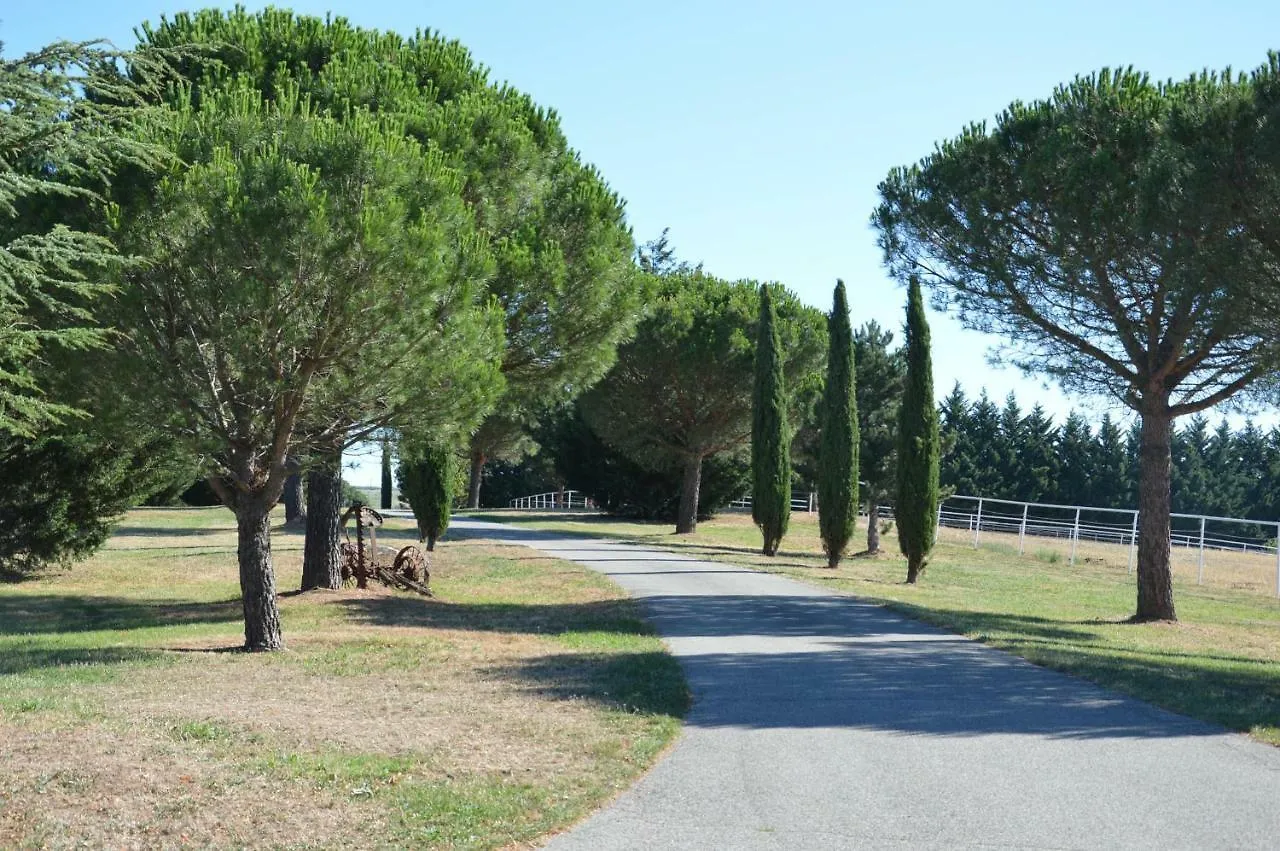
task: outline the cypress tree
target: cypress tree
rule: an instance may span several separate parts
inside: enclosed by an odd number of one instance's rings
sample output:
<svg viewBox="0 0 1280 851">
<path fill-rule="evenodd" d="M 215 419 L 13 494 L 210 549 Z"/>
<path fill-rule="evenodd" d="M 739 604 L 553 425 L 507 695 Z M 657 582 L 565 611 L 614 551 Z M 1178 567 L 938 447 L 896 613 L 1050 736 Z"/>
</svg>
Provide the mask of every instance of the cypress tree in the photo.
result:
<svg viewBox="0 0 1280 851">
<path fill-rule="evenodd" d="M 763 555 L 774 556 L 788 527 L 791 495 L 790 437 L 787 419 L 787 405 L 780 337 L 769 287 L 766 283 L 760 287 L 759 314 L 755 360 L 755 382 L 753 404 L 752 445 L 753 493 L 751 515 L 763 534 Z"/>
<path fill-rule="evenodd" d="M 939 488 L 939 428 L 938 413 L 934 401 L 929 331 L 918 280 L 912 276 L 910 281 L 905 332 L 907 352 L 907 372 L 906 387 L 900 412 L 898 497 L 895 507 L 900 549 L 908 560 L 907 584 L 915 584 L 935 541 Z"/>
<path fill-rule="evenodd" d="M 400 488 L 412 510 L 419 529 L 420 539 L 426 542 L 428 551 L 433 551 L 436 542 L 448 528 L 452 504 L 454 462 L 450 449 L 438 446 L 429 446 L 417 452 L 405 452 L 398 470 Z"/>
<path fill-rule="evenodd" d="M 820 532 L 829 567 L 835 568 L 853 534 L 858 503 L 859 436 L 856 406 L 854 348 L 845 285 L 837 280 L 832 311 L 828 319 L 829 335 L 828 362 L 822 409 L 818 480 Z"/>
<path fill-rule="evenodd" d="M 393 487 L 392 468 L 392 456 L 389 438 L 384 436 L 382 442 L 381 465 L 381 479 L 380 506 L 383 510 L 392 508 Z"/>
</svg>

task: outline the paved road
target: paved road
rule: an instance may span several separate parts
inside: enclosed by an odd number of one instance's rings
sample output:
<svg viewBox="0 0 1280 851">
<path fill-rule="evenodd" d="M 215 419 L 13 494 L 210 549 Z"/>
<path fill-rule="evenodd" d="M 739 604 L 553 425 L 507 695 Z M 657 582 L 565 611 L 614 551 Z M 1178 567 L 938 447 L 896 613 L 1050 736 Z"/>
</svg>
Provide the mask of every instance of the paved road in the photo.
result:
<svg viewBox="0 0 1280 851">
<path fill-rule="evenodd" d="M 1280 848 L 1280 750 L 1109 692 L 872 606 L 780 577 L 619 543 L 531 532 L 510 526 L 456 519 L 449 531 L 522 544 L 596 569 L 647 603 L 649 615 L 683 666 L 695 697 L 684 734 L 664 761 L 612 804 L 550 843 L 551 849 L 1063 848 Z"/>
</svg>

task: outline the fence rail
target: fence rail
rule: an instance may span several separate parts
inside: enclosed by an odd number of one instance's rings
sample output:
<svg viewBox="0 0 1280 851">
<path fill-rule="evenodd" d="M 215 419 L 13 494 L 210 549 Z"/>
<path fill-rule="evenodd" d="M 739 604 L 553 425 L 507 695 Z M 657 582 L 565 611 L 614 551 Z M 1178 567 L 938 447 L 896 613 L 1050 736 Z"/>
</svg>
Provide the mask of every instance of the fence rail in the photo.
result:
<svg viewBox="0 0 1280 851">
<path fill-rule="evenodd" d="M 804 493 L 793 493 L 791 500 L 791 510 L 797 512 L 815 513 L 817 509 L 817 492 L 806 492 Z M 752 497 L 748 495 L 729 502 L 729 509 L 748 510 L 752 508 Z"/>
<path fill-rule="evenodd" d="M 531 495 L 512 499 L 509 504 L 510 508 L 526 509 L 564 510 L 568 511 L 577 510 L 588 511 L 596 509 L 595 503 L 582 492 L 575 490 L 564 490 Z"/>
<path fill-rule="evenodd" d="M 956 494 L 939 504 L 937 521 L 938 529 L 960 530 L 972 536 L 972 546 L 979 547 L 984 533 L 1017 537 L 1017 553 L 1024 556 L 1029 538 L 1049 539 L 1070 543 L 1070 563 L 1074 565 L 1081 542 L 1122 546 L 1127 549 L 1127 571 L 1132 572 L 1135 566 L 1138 528 L 1138 510 L 1025 502 Z M 1274 592 L 1280 598 L 1280 522 L 1192 514 L 1172 513 L 1170 543 L 1173 550 L 1195 551 L 1196 584 L 1205 584 L 1206 556 L 1217 553 L 1234 553 L 1273 558 L 1275 574 Z M 882 516 L 892 517 L 892 506 L 882 506 Z"/>
</svg>

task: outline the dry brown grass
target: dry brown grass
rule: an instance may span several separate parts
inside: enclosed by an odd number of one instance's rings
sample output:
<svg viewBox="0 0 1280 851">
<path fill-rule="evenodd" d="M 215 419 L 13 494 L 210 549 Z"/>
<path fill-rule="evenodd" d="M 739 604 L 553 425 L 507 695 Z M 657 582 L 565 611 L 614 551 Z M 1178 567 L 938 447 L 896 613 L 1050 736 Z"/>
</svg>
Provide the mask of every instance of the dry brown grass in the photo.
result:
<svg viewBox="0 0 1280 851">
<path fill-rule="evenodd" d="M 443 544 L 432 566 L 435 601 L 381 589 L 302 593 L 281 600 L 289 651 L 261 656 L 221 651 L 240 643 L 239 605 L 228 601 L 234 593 L 234 534 L 207 523 L 196 533 L 125 533 L 94 559 L 65 574 L 0 589 L 0 608 L 16 625 L 0 626 L 0 648 L 14 651 L 0 681 L 0 847 L 253 847 L 494 846 L 531 840 L 597 806 L 648 766 L 675 731 L 684 694 L 678 671 L 615 587 L 575 565 L 551 560 L 524 560 L 526 551 L 466 542 Z M 293 534 L 276 537 L 281 588 L 296 587 L 300 567 Z M 636 666 L 646 674 L 660 670 L 668 693 L 648 696 L 626 691 L 627 672 Z M 88 621 L 66 616 L 88 606 Z M 194 537 L 203 548 L 194 554 L 185 547 Z"/>
</svg>

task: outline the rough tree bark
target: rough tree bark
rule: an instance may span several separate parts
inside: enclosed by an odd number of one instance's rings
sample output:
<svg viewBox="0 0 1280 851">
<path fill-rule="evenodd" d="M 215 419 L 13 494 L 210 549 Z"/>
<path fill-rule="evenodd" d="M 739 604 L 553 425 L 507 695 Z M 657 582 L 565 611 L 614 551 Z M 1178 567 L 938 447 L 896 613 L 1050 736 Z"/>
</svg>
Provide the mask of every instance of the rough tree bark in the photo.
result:
<svg viewBox="0 0 1280 851">
<path fill-rule="evenodd" d="M 469 483 L 468 508 L 479 509 L 480 507 L 482 471 L 487 459 L 483 452 L 473 449 L 470 460 L 470 476 Z"/>
<path fill-rule="evenodd" d="M 301 587 L 303 591 L 319 588 L 338 590 L 342 584 L 340 554 L 341 463 L 340 456 L 322 459 L 307 475 L 307 509 L 302 581 Z"/>
<path fill-rule="evenodd" d="M 696 532 L 702 462 L 702 456 L 694 456 L 686 459 L 677 516 L 676 534 L 682 534 Z"/>
<path fill-rule="evenodd" d="M 924 565 L 924 558 L 923 554 L 913 554 L 908 556 L 908 573 L 906 581 L 907 584 L 916 584 L 919 576 L 923 569 Z"/>
<path fill-rule="evenodd" d="M 280 650 L 284 648 L 271 554 L 270 525 L 270 511 L 275 499 L 269 500 L 259 494 L 251 496 L 242 495 L 237 499 L 236 512 L 237 519 L 239 574 L 245 623 L 245 649 L 252 652 Z"/>
<path fill-rule="evenodd" d="M 306 507 L 304 501 L 302 474 L 298 472 L 294 472 L 287 478 L 284 486 L 283 499 L 285 510 L 285 520 L 287 525 L 296 526 L 306 522 Z"/>
<path fill-rule="evenodd" d="M 880 552 L 880 526 L 878 500 L 872 497 L 869 506 L 868 526 L 867 535 L 867 554 L 876 554 Z"/>
<path fill-rule="evenodd" d="M 1140 431 L 1138 517 L 1139 530 L 1137 578 L 1138 582 L 1138 595 L 1135 621 L 1176 620 L 1171 574 L 1168 567 L 1170 560 L 1170 501 L 1172 417 L 1168 409 L 1168 398 L 1152 394 L 1143 406 Z"/>
</svg>

